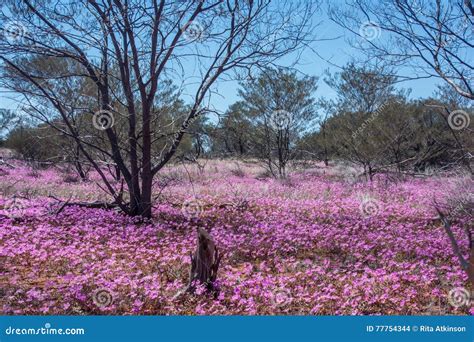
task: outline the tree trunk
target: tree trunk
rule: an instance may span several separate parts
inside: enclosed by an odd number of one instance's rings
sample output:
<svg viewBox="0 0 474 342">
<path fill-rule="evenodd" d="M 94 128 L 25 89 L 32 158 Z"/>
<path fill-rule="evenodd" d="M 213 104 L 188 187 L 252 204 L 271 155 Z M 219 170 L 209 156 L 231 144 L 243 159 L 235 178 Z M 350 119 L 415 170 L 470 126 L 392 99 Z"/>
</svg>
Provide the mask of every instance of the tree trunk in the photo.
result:
<svg viewBox="0 0 474 342">
<path fill-rule="evenodd" d="M 85 173 L 80 160 L 80 150 L 79 146 L 76 145 L 75 151 L 74 154 L 74 164 L 76 168 L 76 170 L 81 179 L 81 180 L 86 181 L 87 179 L 86 173 Z"/>
<path fill-rule="evenodd" d="M 443 212 L 435 204 L 435 208 L 437 211 L 441 220 L 444 225 L 445 230 L 450 240 L 454 254 L 458 257 L 461 267 L 466 273 L 468 277 L 470 285 L 474 288 L 474 244 L 473 237 L 470 230 L 465 230 L 468 236 L 469 244 L 469 258 L 467 261 L 460 249 L 458 242 L 455 237 L 451 228 L 451 222 L 449 218 L 445 216 Z"/>
<path fill-rule="evenodd" d="M 142 146 L 142 166 L 141 175 L 142 181 L 140 205 L 140 215 L 147 218 L 151 218 L 151 204 L 152 192 L 153 176 L 151 168 L 151 162 L 152 164 L 151 155 L 151 132 L 150 121 L 151 113 L 150 113 L 152 104 L 149 102 L 144 104 L 142 111 L 143 122 L 142 135 L 143 133 Z"/>
<path fill-rule="evenodd" d="M 368 169 L 369 175 L 369 179 L 371 183 L 373 180 L 374 173 L 371 165 L 369 165 Z"/>
<path fill-rule="evenodd" d="M 322 129 L 324 144 L 324 161 L 326 168 L 329 165 L 328 160 L 328 152 L 326 140 L 326 134 L 325 125 L 322 125 Z"/>
<path fill-rule="evenodd" d="M 147 218 L 151 218 L 152 214 L 152 183 L 153 177 L 149 174 L 143 174 L 142 177 L 142 190 L 140 202 L 140 215 Z"/>
<path fill-rule="evenodd" d="M 132 187 L 129 187 L 130 199 L 129 212 L 127 213 L 131 216 L 137 216 L 141 215 L 141 201 L 140 203 L 141 198 L 139 189 L 136 189 Z"/>
<path fill-rule="evenodd" d="M 216 246 L 212 238 L 207 231 L 202 228 L 198 228 L 198 241 L 196 251 L 191 256 L 191 266 L 187 291 L 193 292 L 197 284 L 204 284 L 208 291 L 213 291 L 216 295 L 218 290 L 214 284 L 217 278 L 217 273 L 222 255 L 220 255 Z"/>
<path fill-rule="evenodd" d="M 80 162 L 76 160 L 75 164 L 76 170 L 78 174 L 82 181 L 86 181 L 87 179 L 86 175 L 84 171 Z"/>
<path fill-rule="evenodd" d="M 120 181 L 121 177 L 121 173 L 120 169 L 116 164 L 115 166 L 115 179 L 118 181 Z"/>
<path fill-rule="evenodd" d="M 474 290 L 474 247 L 472 246 L 471 245 L 470 250 L 469 263 L 467 272 L 470 284 Z"/>
</svg>

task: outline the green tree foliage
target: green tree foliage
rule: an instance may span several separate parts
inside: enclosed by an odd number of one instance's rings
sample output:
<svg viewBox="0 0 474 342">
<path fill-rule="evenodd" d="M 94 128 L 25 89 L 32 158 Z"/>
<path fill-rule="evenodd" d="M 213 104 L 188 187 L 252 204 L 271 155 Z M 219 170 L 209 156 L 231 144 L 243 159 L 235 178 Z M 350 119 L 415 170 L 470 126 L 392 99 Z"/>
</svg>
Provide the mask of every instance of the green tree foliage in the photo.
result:
<svg viewBox="0 0 474 342">
<path fill-rule="evenodd" d="M 212 138 L 211 143 L 211 150 L 214 155 L 221 156 L 229 156 L 250 157 L 252 152 L 250 147 L 255 128 L 253 126 L 246 108 L 243 101 L 238 101 L 230 106 L 216 127 L 212 128 L 210 133 Z"/>
<path fill-rule="evenodd" d="M 297 143 L 311 128 L 316 118 L 315 100 L 313 94 L 317 87 L 317 78 L 308 76 L 300 77 L 294 72 L 283 69 L 275 69 L 262 72 L 258 78 L 242 84 L 239 94 L 242 99 L 243 114 L 252 126 L 252 133 L 249 137 L 249 143 L 253 155 L 260 159 L 272 174 L 272 175 L 285 178 L 288 163 L 298 156 Z"/>
<path fill-rule="evenodd" d="M 448 116 L 451 111 L 460 110 L 468 116 L 472 109 L 464 98 L 445 85 L 438 93 L 438 98 L 414 101 L 408 99 L 409 92 L 396 90 L 394 77 L 386 76 L 384 70 L 359 68 L 350 63 L 339 73 L 329 77 L 327 81 L 337 92 L 337 99 L 332 102 L 325 101 L 325 106 L 332 115 L 321 124 L 317 132 L 306 137 L 302 144 L 304 149 L 308 149 L 321 158 L 321 150 L 327 148 L 330 158 L 344 160 L 361 166 L 368 177 L 372 178 L 374 174 L 381 172 L 425 172 L 428 167 L 448 167 L 465 159 L 468 151 L 472 149 L 472 137 L 465 132 L 469 130 L 454 130 Z M 463 162 L 469 167 L 469 163 Z"/>
</svg>

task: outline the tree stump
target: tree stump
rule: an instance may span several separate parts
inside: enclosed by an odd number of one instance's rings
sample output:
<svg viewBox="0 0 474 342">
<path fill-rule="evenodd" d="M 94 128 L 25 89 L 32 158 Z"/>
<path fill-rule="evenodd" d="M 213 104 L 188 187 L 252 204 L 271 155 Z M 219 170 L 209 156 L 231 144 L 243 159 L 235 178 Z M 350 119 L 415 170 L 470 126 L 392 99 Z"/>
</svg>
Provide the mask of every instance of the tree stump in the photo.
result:
<svg viewBox="0 0 474 342">
<path fill-rule="evenodd" d="M 198 228 L 198 238 L 197 247 L 194 253 L 190 255 L 191 259 L 191 267 L 189 275 L 189 281 L 187 289 L 188 292 L 194 292 L 196 285 L 200 283 L 205 285 L 207 290 L 214 293 L 216 297 L 219 291 L 215 283 L 220 262 L 222 255 L 220 255 L 218 249 L 209 233 L 204 228 Z"/>
</svg>

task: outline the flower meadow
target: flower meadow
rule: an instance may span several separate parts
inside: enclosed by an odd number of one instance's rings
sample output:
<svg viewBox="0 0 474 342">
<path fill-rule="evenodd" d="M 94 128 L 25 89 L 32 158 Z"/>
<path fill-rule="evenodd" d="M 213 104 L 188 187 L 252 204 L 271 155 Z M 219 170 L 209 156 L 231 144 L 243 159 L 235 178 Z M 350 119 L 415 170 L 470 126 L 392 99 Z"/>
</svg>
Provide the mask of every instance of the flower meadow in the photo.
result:
<svg viewBox="0 0 474 342">
<path fill-rule="evenodd" d="M 107 198 L 97 185 L 98 178 L 92 174 L 88 182 L 66 182 L 63 174 L 55 169 L 33 170 L 23 165 L 4 169 L 0 178 L 1 197 L 0 202 L 0 302 L 2 314 L 129 315 L 390 315 L 448 314 L 461 315 L 474 313 L 469 305 L 456 305 L 452 299 L 453 289 L 468 288 L 467 278 L 460 266 L 441 223 L 436 217 L 433 200 L 442 202 L 459 186 L 456 177 L 435 176 L 419 179 L 390 180 L 380 175 L 370 182 L 349 177 L 333 166 L 314 165 L 292 171 L 288 179 L 280 180 L 260 177 L 261 170 L 256 164 L 233 161 L 211 161 L 202 168 L 179 165 L 170 167 L 157 178 L 154 217 L 150 220 L 127 217 L 118 211 L 69 206 L 56 215 L 58 203 L 50 197 L 88 201 Z M 223 256 L 217 278 L 219 292 L 213 296 L 198 286 L 194 294 L 181 292 L 188 282 L 191 252 L 195 250 L 198 226 L 210 233 Z M 468 247 L 463 227 L 472 223 L 462 215 L 453 222 L 453 229 L 465 253 Z"/>
</svg>

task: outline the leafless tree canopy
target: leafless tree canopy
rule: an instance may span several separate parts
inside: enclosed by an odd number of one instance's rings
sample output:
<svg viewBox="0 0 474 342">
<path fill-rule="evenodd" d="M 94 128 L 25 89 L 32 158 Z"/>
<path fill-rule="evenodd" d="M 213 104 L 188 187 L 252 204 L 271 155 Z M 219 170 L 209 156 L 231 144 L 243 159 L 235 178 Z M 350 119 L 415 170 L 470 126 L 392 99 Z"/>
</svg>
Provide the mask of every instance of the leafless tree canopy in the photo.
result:
<svg viewBox="0 0 474 342">
<path fill-rule="evenodd" d="M 380 1 L 368 0 L 347 0 L 343 4 L 333 7 L 330 14 L 332 19 L 345 28 L 353 32 L 358 37 L 353 43 L 364 52 L 371 62 L 377 61 L 400 67 L 409 67 L 410 74 L 403 76 L 408 79 L 436 77 L 442 79 L 463 96 L 470 99 L 474 99 L 473 85 L 474 69 L 474 56 L 472 52 L 474 45 L 474 8 L 471 0 L 384 0 Z"/>
<path fill-rule="evenodd" d="M 132 215 L 151 216 L 153 178 L 173 157 L 188 128 L 198 116 L 213 109 L 208 106 L 210 96 L 216 91 L 217 80 L 245 75 L 253 70 L 277 64 L 280 57 L 298 50 L 310 42 L 310 18 L 317 3 L 301 1 L 238 0 L 216 1 L 111 0 L 53 1 L 31 0 L 14 0 L 7 2 L 8 13 L 2 13 L 0 19 L 6 38 L 0 42 L 0 57 L 2 72 L 2 86 L 25 95 L 30 105 L 30 113 L 74 140 L 81 154 L 100 174 L 107 190 L 123 210 Z M 169 79 L 178 87 L 175 92 L 186 95 L 188 103 L 183 114 L 175 117 L 172 123 L 165 127 L 159 125 L 163 106 L 160 102 L 162 93 L 169 85 Z M 123 184 L 111 182 L 100 162 L 115 164 L 125 183 L 127 191 L 123 190 Z M 84 128 L 84 113 L 99 117 L 99 130 Z M 42 63 L 47 65 L 41 69 L 36 66 Z"/>
</svg>

